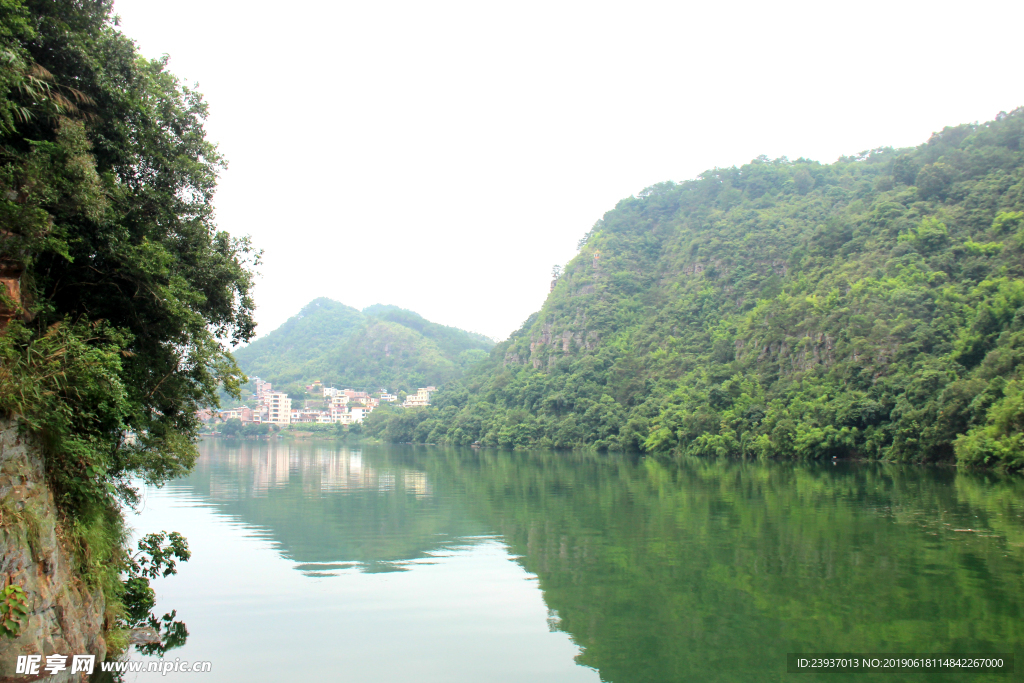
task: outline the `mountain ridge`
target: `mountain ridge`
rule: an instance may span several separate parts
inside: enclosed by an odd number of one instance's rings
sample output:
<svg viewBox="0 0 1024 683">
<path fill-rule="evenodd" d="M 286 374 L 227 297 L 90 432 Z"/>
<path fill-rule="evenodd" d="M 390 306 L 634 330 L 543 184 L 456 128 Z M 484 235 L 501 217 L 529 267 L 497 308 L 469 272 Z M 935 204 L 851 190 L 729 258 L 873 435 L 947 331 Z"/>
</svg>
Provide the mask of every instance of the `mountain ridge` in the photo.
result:
<svg viewBox="0 0 1024 683">
<path fill-rule="evenodd" d="M 947 127 L 913 149 L 878 148 L 831 163 L 760 157 L 739 168 L 715 168 L 685 183 L 662 183 L 621 201 L 591 229 L 538 312 L 493 351 L 488 362 L 434 397 L 434 407 L 411 419 L 380 414 L 367 427 L 385 439 L 515 447 L 592 447 L 684 455 L 801 458 L 854 457 L 1024 467 L 1024 391 L 1020 382 L 1024 345 L 1024 108 L 983 123 Z"/>
<path fill-rule="evenodd" d="M 486 357 L 495 342 L 482 335 L 434 323 L 413 312 L 391 305 L 375 304 L 360 311 L 323 296 L 310 302 L 278 328 L 233 353 L 239 365 L 249 376 L 255 376 L 300 394 L 302 385 L 314 380 L 360 389 L 376 390 L 383 387 L 393 391 L 413 391 L 419 386 L 438 385 L 460 376 L 466 368 Z"/>
</svg>

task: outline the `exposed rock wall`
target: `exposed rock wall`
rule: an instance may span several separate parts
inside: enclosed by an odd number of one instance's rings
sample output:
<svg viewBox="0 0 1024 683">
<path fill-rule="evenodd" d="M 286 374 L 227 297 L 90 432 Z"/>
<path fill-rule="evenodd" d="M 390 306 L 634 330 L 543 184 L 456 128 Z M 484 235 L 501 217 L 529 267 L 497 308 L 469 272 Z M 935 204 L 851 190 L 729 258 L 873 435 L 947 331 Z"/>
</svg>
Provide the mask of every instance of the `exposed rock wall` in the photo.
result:
<svg viewBox="0 0 1024 683">
<path fill-rule="evenodd" d="M 103 631 L 105 603 L 101 591 L 87 587 L 72 571 L 69 554 L 60 542 L 57 526 L 57 512 L 52 494 L 45 482 L 42 450 L 33 439 L 20 434 L 16 422 L 0 418 L 0 563 L 0 580 L 21 586 L 26 593 L 29 613 L 23 621 L 20 636 L 13 639 L 0 635 L 0 682 L 33 680 L 33 677 L 14 674 L 18 655 L 43 655 L 43 665 L 47 655 L 94 654 L 98 664 L 107 652 Z M 64 671 L 64 676 L 52 676 L 45 672 L 38 678 L 51 682 L 75 680 Z"/>
</svg>

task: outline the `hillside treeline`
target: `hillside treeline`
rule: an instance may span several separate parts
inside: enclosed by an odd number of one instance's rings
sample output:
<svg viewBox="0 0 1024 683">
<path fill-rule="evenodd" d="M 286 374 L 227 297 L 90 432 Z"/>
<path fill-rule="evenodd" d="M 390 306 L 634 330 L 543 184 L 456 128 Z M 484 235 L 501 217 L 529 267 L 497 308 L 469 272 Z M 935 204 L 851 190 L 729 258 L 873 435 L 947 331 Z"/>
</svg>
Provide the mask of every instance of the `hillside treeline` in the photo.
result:
<svg viewBox="0 0 1024 683">
<path fill-rule="evenodd" d="M 879 148 L 831 163 L 761 157 L 739 168 L 713 169 L 688 182 L 659 184 L 617 203 L 584 238 L 541 310 L 492 352 L 489 361 L 461 381 L 448 384 L 427 410 L 373 413 L 367 427 L 386 440 L 524 447 L 635 449 L 659 453 L 780 458 L 860 457 L 912 461 L 944 461 L 1017 468 L 1024 466 L 1024 399 L 1020 375 L 1024 319 L 1024 108 L 985 123 L 947 127 L 914 149 Z"/>
</svg>

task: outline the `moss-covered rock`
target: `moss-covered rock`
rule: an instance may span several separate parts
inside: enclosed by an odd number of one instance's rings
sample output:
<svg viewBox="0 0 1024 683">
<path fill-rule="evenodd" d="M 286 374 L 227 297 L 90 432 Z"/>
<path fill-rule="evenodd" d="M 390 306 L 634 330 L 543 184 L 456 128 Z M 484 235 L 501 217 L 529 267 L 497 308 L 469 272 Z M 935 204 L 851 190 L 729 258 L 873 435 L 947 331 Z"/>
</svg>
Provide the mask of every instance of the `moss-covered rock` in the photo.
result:
<svg viewBox="0 0 1024 683">
<path fill-rule="evenodd" d="M 0 420 L 0 574 L 6 585 L 18 585 L 24 590 L 28 608 L 17 637 L 0 639 L 0 680 L 14 675 L 18 655 L 92 654 L 102 661 L 107 650 L 104 634 L 105 601 L 101 589 L 89 586 L 75 571 L 74 555 L 63 540 L 58 521 L 58 511 L 45 479 L 43 448 L 36 440 L 20 433 L 16 420 Z"/>
</svg>

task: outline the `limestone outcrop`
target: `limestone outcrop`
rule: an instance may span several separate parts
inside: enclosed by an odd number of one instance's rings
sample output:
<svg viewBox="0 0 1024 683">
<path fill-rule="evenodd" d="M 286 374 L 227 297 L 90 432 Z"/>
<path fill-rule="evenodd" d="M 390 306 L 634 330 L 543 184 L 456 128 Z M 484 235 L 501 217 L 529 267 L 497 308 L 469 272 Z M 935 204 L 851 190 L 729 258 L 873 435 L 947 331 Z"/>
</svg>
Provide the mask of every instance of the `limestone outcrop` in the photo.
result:
<svg viewBox="0 0 1024 683">
<path fill-rule="evenodd" d="M 0 577 L 6 585 L 17 584 L 25 591 L 29 611 L 16 638 L 0 636 L 0 682 L 32 680 L 36 677 L 15 674 L 18 655 L 42 655 L 44 666 L 48 655 L 93 654 L 97 663 L 107 654 L 103 627 L 105 604 L 101 591 L 87 586 L 74 572 L 70 554 L 62 544 L 58 524 L 58 515 L 53 496 L 45 481 L 43 450 L 34 439 L 21 433 L 15 420 L 0 419 Z M 85 680 L 79 673 L 72 678 L 67 670 L 55 677 L 41 670 L 40 680 L 55 681 Z"/>
</svg>

